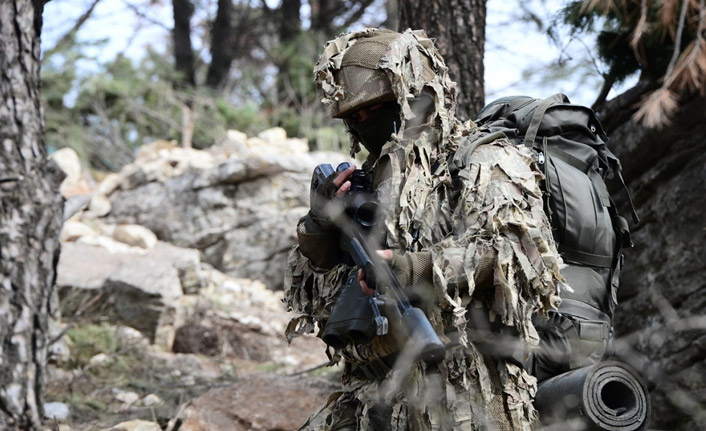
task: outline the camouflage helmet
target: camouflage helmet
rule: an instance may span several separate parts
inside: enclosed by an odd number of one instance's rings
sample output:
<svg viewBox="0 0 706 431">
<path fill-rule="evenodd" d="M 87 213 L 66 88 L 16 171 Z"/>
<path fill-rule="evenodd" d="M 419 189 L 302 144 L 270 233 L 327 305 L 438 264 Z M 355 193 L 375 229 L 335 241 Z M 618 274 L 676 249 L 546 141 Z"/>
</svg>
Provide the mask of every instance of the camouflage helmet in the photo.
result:
<svg viewBox="0 0 706 431">
<path fill-rule="evenodd" d="M 344 98 L 335 102 L 331 107 L 331 115 L 335 118 L 343 118 L 360 109 L 379 103 L 395 101 L 396 97 L 386 73 L 378 64 L 394 40 L 402 35 L 393 31 L 381 29 L 373 31 L 360 38 L 347 50 L 342 59 L 341 69 L 334 74 L 335 80 L 344 88 L 345 94 Z M 433 74 L 429 65 L 429 59 L 422 60 L 426 80 L 430 80 Z"/>
<path fill-rule="evenodd" d="M 323 52 L 314 68 L 315 81 L 322 102 L 330 107 L 332 117 L 343 118 L 358 110 L 377 103 L 396 101 L 400 107 L 402 123 L 397 134 L 399 138 L 403 138 L 406 121 L 416 117 L 410 103 L 425 90 L 433 100 L 434 108 L 430 118 L 441 128 L 442 135 L 448 135 L 453 126 L 456 94 L 456 86 L 450 79 L 443 59 L 431 40 L 420 30 L 407 30 L 401 33 L 373 28 L 366 29 L 342 35 L 326 44 Z M 353 141 L 353 152 L 357 144 Z"/>
</svg>

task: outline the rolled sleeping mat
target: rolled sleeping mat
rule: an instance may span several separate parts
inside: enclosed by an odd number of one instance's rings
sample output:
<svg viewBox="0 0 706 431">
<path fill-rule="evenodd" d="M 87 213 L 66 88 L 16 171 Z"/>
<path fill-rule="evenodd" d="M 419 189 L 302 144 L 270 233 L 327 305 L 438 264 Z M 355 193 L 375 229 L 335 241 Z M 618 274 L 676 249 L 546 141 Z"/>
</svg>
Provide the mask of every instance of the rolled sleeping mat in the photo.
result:
<svg viewBox="0 0 706 431">
<path fill-rule="evenodd" d="M 556 430 L 567 431 L 592 430 L 623 431 L 639 431 L 647 429 L 651 412 L 651 404 L 646 386 L 636 370 L 624 363 L 616 361 L 604 361 L 591 366 L 573 370 L 544 381 L 539 385 L 535 401 L 535 406 L 539 412 L 544 431 Z"/>
</svg>

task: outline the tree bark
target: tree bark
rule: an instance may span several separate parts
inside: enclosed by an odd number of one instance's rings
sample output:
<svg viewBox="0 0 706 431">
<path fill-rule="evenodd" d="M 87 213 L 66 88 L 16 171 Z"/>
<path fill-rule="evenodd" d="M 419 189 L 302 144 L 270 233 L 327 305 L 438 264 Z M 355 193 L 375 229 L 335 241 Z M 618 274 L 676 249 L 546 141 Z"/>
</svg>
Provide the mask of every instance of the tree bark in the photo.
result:
<svg viewBox="0 0 706 431">
<path fill-rule="evenodd" d="M 44 3 L 40 0 L 8 0 L 0 2 L 0 89 L 2 100 L 0 107 L 0 235 L 0 430 L 42 430 L 42 391 L 49 344 L 49 316 L 57 316 L 55 284 L 57 263 L 60 249 L 59 234 L 62 223 L 62 198 L 58 191 L 62 173 L 47 156 L 43 134 L 44 122 L 40 99 L 40 49 L 41 15 Z"/>
<path fill-rule="evenodd" d="M 280 8 L 280 29 L 279 33 L 280 43 L 285 43 L 293 41 L 298 36 L 301 31 L 301 26 L 302 26 L 300 14 L 301 4 L 301 0 L 282 0 Z"/>
<path fill-rule="evenodd" d="M 311 29 L 320 40 L 323 36 L 324 41 L 335 37 L 334 32 L 334 26 L 333 19 L 335 16 L 332 12 L 336 7 L 338 0 L 309 0 L 311 12 L 310 16 L 311 24 Z"/>
<path fill-rule="evenodd" d="M 231 44 L 232 34 L 232 13 L 233 7 L 232 0 L 218 0 L 218 9 L 211 33 L 211 63 L 207 75 L 207 85 L 215 89 L 219 88 L 227 77 L 234 55 Z"/>
<path fill-rule="evenodd" d="M 460 119 L 472 119 L 484 105 L 484 67 L 483 63 L 485 39 L 486 0 L 399 0 L 399 29 L 404 30 L 408 28 L 425 30 L 429 37 L 436 39 L 436 45 L 443 56 L 449 68 L 451 77 L 458 84 L 457 115 Z"/>
<path fill-rule="evenodd" d="M 193 87 L 195 84 L 195 72 L 194 57 L 191 40 L 191 26 L 190 21 L 194 11 L 194 7 L 190 0 L 172 0 L 174 21 L 173 37 L 175 61 L 175 68 L 181 75 L 181 83 Z"/>
<path fill-rule="evenodd" d="M 301 0 L 282 0 L 280 7 L 277 10 L 277 17 L 279 24 L 279 49 L 277 53 L 276 65 L 278 68 L 277 91 L 278 103 L 285 105 L 293 105 L 297 103 L 297 95 L 293 88 L 291 80 L 292 68 L 292 63 L 294 59 L 299 53 L 297 47 L 297 39 L 301 31 L 301 19 L 300 14 L 301 4 Z"/>
<path fill-rule="evenodd" d="M 190 21 L 194 11 L 194 7 L 190 0 L 172 0 L 174 20 L 173 38 L 175 62 L 175 67 L 180 76 L 179 80 L 174 83 L 176 88 L 184 88 L 186 89 L 195 87 L 195 66 L 193 50 L 191 42 L 191 26 Z M 193 145 L 191 141 L 194 119 L 192 110 L 193 102 L 189 95 L 182 108 L 182 120 L 181 141 L 182 147 L 189 148 Z"/>
<path fill-rule="evenodd" d="M 703 414 L 704 392 L 704 375 L 706 328 L 703 317 L 706 301 L 706 286 L 703 281 L 706 270 L 706 233 L 703 216 L 706 211 L 706 196 L 703 186 L 706 182 L 706 113 L 703 96 L 697 93 L 683 95 L 680 99 L 680 107 L 671 124 L 661 129 L 649 129 L 630 118 L 645 95 L 659 86 L 659 82 L 642 80 L 633 88 L 605 104 L 601 112 L 601 119 L 611 138 L 610 149 L 621 159 L 624 175 L 641 221 L 637 226 L 631 225 L 631 238 L 636 247 L 625 250 L 625 266 L 620 275 L 620 287 L 616 315 L 617 353 L 619 357 L 635 366 L 654 388 L 651 392 L 653 416 L 650 429 L 674 429 L 675 424 L 680 424 L 680 429 L 706 429 L 706 418 Z M 630 214 L 626 194 L 617 194 L 615 199 L 623 216 Z"/>
</svg>

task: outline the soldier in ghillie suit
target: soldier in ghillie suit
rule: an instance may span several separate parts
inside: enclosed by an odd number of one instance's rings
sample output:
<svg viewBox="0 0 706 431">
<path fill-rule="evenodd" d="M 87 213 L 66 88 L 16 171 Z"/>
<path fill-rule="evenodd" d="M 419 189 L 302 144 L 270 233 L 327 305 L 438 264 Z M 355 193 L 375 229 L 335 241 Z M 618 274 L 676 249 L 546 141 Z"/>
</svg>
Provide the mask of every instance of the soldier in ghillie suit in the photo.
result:
<svg viewBox="0 0 706 431">
<path fill-rule="evenodd" d="M 388 261 L 410 297 L 416 297 L 437 334 L 446 345 L 445 360 L 434 366 L 402 356 L 405 343 L 394 331 L 365 343 L 352 343 L 328 353 L 333 360 L 345 360 L 342 391 L 333 394 L 301 429 L 311 430 L 530 430 L 538 418 L 532 404 L 537 380 L 524 370 L 531 346 L 539 343 L 531 315 L 556 309 L 562 284 L 559 258 L 543 208 L 539 185 L 541 175 L 526 148 L 513 146 L 500 135 L 483 137 L 472 122 L 462 124 L 454 118 L 455 88 L 442 58 L 425 32 L 408 30 L 403 33 L 368 29 L 340 36 L 327 44 L 313 72 L 324 103 L 330 106 L 333 117 L 344 119 L 350 133 L 354 153 L 361 143 L 370 153 L 362 169 L 369 173 L 382 211 L 380 254 Z M 285 302 L 295 315 L 287 329 L 288 339 L 323 328 L 346 280 L 354 269 L 339 250 L 339 231 L 321 208 L 314 208 L 297 224 L 299 243 L 289 255 L 285 286 Z M 317 190 L 335 202 L 350 187 L 348 168 Z M 514 340 L 507 349 L 494 349 L 502 337 Z"/>
</svg>

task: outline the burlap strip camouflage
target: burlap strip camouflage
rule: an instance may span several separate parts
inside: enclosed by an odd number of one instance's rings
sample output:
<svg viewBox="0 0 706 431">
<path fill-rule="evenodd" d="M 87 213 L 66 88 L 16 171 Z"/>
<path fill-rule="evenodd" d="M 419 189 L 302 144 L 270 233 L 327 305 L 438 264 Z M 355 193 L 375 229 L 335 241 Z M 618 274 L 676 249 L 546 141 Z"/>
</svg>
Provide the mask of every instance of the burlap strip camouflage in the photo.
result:
<svg viewBox="0 0 706 431">
<path fill-rule="evenodd" d="M 378 185 L 378 196 L 385 210 L 386 247 L 399 251 L 430 252 L 433 260 L 433 303 L 423 308 L 438 333 L 454 345 L 439 368 L 427 369 L 425 363 L 412 363 L 405 367 L 396 367 L 386 379 L 378 381 L 345 376 L 344 391 L 333 395 L 302 429 L 313 430 L 371 430 L 370 413 L 380 403 L 391 407 L 390 425 L 392 430 L 474 430 L 479 429 L 530 430 L 537 416 L 530 402 L 536 390 L 536 380 L 519 367 L 507 361 L 483 357 L 467 339 L 465 310 L 477 304 L 490 311 L 488 319 L 516 329 L 526 343 L 537 344 L 537 334 L 531 322 L 532 312 L 545 312 L 558 306 L 561 285 L 560 262 L 543 209 L 538 181 L 541 177 L 528 151 L 501 139 L 475 147 L 471 144 L 477 132 L 473 123 L 453 123 L 454 86 L 438 53 L 423 32 L 406 31 L 379 62 L 387 73 L 406 118 L 410 117 L 406 106 L 424 87 L 416 78 L 421 54 L 431 59 L 436 76 L 427 86 L 434 92 L 435 107 L 429 130 L 415 136 L 394 135 L 383 148 L 378 164 L 368 161 L 364 167 L 374 171 L 384 165 L 387 173 Z M 350 267 L 340 265 L 326 272 L 313 267 L 295 246 L 289 258 L 285 287 L 285 302 L 295 315 L 286 331 L 288 339 L 317 330 L 317 325 L 327 318 Z M 368 29 L 336 39 L 328 44 L 314 72 L 325 102 L 330 102 L 346 93 L 333 79 L 347 48 Z M 384 339 L 366 345 L 349 347 L 336 353 L 354 362 L 386 355 Z M 495 256 L 487 286 L 476 286 L 477 270 L 487 255 Z"/>
</svg>

